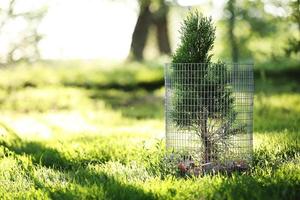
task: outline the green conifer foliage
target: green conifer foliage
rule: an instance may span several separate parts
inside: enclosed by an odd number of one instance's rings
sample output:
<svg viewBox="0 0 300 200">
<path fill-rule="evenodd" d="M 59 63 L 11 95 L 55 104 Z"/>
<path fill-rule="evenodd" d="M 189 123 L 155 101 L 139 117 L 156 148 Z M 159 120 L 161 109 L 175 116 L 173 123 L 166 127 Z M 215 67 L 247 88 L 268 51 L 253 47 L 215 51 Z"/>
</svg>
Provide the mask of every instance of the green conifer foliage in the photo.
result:
<svg viewBox="0 0 300 200">
<path fill-rule="evenodd" d="M 175 54 L 173 56 L 172 63 L 209 63 L 211 59 L 212 54 L 209 54 L 209 51 L 212 50 L 215 38 L 215 28 L 212 23 L 212 19 L 205 17 L 197 11 L 190 13 L 184 21 L 180 30 L 181 36 L 181 43 Z"/>
<path fill-rule="evenodd" d="M 219 153 L 223 151 L 227 146 L 226 142 L 229 137 L 238 131 L 233 126 L 236 116 L 233 107 L 234 103 L 234 99 L 230 83 L 231 76 L 225 64 L 221 62 L 213 63 L 211 61 L 212 54 L 210 54 L 210 50 L 212 50 L 215 38 L 215 29 L 211 18 L 205 17 L 197 11 L 191 13 L 184 21 L 181 28 L 181 42 L 179 47 L 173 56 L 172 63 L 172 78 L 174 81 L 174 87 L 171 116 L 176 126 L 194 131 L 198 136 L 203 148 L 203 160 L 207 163 L 217 159 Z"/>
</svg>

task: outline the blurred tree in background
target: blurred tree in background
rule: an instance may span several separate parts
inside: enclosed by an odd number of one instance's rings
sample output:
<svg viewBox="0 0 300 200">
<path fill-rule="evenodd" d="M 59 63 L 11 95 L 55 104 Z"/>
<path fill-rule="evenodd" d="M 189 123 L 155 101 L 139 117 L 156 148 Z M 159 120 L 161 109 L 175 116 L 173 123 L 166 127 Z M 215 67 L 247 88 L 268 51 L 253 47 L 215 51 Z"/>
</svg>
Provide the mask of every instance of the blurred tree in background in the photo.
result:
<svg viewBox="0 0 300 200">
<path fill-rule="evenodd" d="M 213 0 L 205 1 L 199 1 L 198 6 L 190 6 L 183 1 L 171 0 L 131 0 L 138 4 L 138 12 L 137 19 L 131 39 L 129 59 L 141 61 L 148 56 L 148 48 L 146 48 L 150 41 L 155 45 L 149 44 L 150 50 L 158 50 L 159 55 L 167 55 L 171 54 L 171 39 L 176 38 L 178 35 L 175 29 L 179 22 L 186 12 L 186 7 L 196 7 L 204 13 L 210 15 L 217 16 L 215 20 L 218 24 L 219 30 L 217 37 L 214 54 L 223 59 L 230 59 L 234 62 L 244 62 L 255 60 L 256 63 L 276 62 L 285 59 L 297 60 L 300 47 L 300 24 L 299 0 L 293 0 L 289 1 L 281 0 L 223 0 L 217 3 Z M 46 9 L 33 9 L 24 11 L 17 8 L 19 4 L 25 2 L 20 0 L 7 0 L 0 2 L 0 64 L 4 65 L 21 61 L 33 61 L 38 59 L 40 54 L 38 45 L 43 36 L 38 32 L 38 28 L 45 14 Z M 214 15 L 219 12 L 222 16 Z M 217 8 L 217 4 L 222 6 Z M 176 44 L 175 39 L 172 44 Z M 109 3 L 113 0 L 107 0 Z M 127 30 L 131 30 L 130 26 Z M 153 34 L 155 38 L 153 42 Z"/>
<path fill-rule="evenodd" d="M 226 7 L 226 8 L 228 11 L 229 16 L 228 17 L 228 35 L 230 43 L 231 48 L 231 52 L 232 62 L 238 62 L 238 58 L 239 56 L 238 51 L 238 47 L 235 34 L 234 33 L 236 17 L 236 0 L 228 0 Z"/>
<path fill-rule="evenodd" d="M 222 58 L 231 58 L 232 62 L 245 62 L 254 60 L 258 63 L 287 59 L 286 55 L 292 55 L 294 59 L 298 57 L 293 55 L 299 51 L 300 45 L 299 41 L 300 29 L 294 27 L 300 27 L 299 22 L 299 0 L 288 1 L 280 0 L 254 0 L 250 1 L 246 0 L 226 0 L 223 9 L 223 17 L 218 21 L 221 28 L 221 44 L 217 42 L 217 48 L 221 48 L 220 52 Z M 147 40 L 150 34 L 149 29 L 154 26 L 157 43 L 157 48 L 160 54 L 170 54 L 170 41 L 168 33 L 168 14 L 171 8 L 170 3 L 174 4 L 180 7 L 177 1 L 155 0 L 138 0 L 140 10 L 135 28 L 133 33 L 129 58 L 132 60 L 144 60 L 143 54 Z M 200 10 L 205 7 L 205 3 L 199 4 Z"/>
<path fill-rule="evenodd" d="M 39 9 L 27 11 L 18 11 L 17 6 L 20 1 L 16 0 L 9 0 L 1 3 L 0 8 L 0 35 L 1 39 L 2 47 L 5 41 L 5 50 L 0 51 L 0 65 L 4 65 L 13 64 L 21 61 L 25 61 L 29 62 L 37 60 L 40 56 L 38 45 L 41 39 L 42 39 L 42 35 L 38 33 L 38 28 L 41 21 L 45 15 L 46 11 L 44 7 Z M 22 29 L 17 31 L 15 29 L 9 30 L 16 25 L 21 24 Z M 6 33 L 6 37 L 4 36 Z"/>
<path fill-rule="evenodd" d="M 146 44 L 147 39 L 149 34 L 149 29 L 151 25 L 155 26 L 156 30 L 156 35 L 158 44 L 158 47 L 160 54 L 170 54 L 171 50 L 170 45 L 168 29 L 168 17 L 169 7 L 165 0 L 139 0 L 139 9 L 140 9 L 136 25 L 133 32 L 131 45 L 130 52 L 130 59 L 135 60 L 143 60 L 144 58 L 143 54 Z"/>
<path fill-rule="evenodd" d="M 257 62 L 264 62 L 272 60 L 276 61 L 277 60 L 285 57 L 286 53 L 289 54 L 299 51 L 299 41 L 300 29 L 295 30 L 295 26 L 300 28 L 299 21 L 299 0 L 289 2 L 281 0 L 255 0 L 251 1 L 245 0 L 238 1 L 234 0 L 227 0 L 224 10 L 224 18 L 220 21 L 223 25 L 223 29 L 227 29 L 226 34 L 221 33 L 224 40 L 224 46 L 222 51 L 223 57 L 231 57 L 232 61 L 236 62 L 239 60 L 254 60 Z"/>
<path fill-rule="evenodd" d="M 286 49 L 286 51 L 287 55 L 291 55 L 293 53 L 297 54 L 300 53 L 300 0 L 295 0 L 290 3 L 290 5 L 292 9 L 291 15 L 290 17 L 291 21 L 295 23 L 298 29 L 298 33 L 296 36 L 289 38 L 288 42 L 288 46 Z"/>
</svg>

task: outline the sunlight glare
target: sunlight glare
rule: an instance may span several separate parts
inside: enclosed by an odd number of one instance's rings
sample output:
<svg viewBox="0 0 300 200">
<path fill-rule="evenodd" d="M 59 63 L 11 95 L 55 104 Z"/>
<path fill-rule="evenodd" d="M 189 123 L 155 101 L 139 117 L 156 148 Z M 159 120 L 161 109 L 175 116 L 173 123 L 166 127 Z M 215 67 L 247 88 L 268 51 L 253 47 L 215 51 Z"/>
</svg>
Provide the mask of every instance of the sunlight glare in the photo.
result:
<svg viewBox="0 0 300 200">
<path fill-rule="evenodd" d="M 102 1 L 92 0 L 88 1 L 78 0 L 79 1 L 64 0 L 50 6 L 48 14 L 41 27 L 41 31 L 45 33 L 46 37 L 41 43 L 42 55 L 45 58 L 60 58 L 67 59 L 71 58 L 82 59 L 121 59 L 126 57 L 129 51 L 131 36 L 135 23 L 137 15 L 136 9 L 137 5 L 135 1 L 122 2 L 108 1 Z"/>
</svg>

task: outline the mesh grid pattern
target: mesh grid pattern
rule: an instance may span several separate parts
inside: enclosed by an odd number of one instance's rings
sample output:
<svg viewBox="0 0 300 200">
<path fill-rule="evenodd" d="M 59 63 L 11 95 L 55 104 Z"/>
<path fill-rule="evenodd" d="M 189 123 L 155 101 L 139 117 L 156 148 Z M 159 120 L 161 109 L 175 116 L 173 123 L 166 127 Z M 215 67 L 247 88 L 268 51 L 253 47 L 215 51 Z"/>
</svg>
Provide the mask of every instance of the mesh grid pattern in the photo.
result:
<svg viewBox="0 0 300 200">
<path fill-rule="evenodd" d="M 165 84 L 166 88 L 165 99 L 166 133 L 166 144 L 168 149 L 182 152 L 186 155 L 191 155 L 196 158 L 203 164 L 213 162 L 224 162 L 236 160 L 250 161 L 252 153 L 253 111 L 253 92 L 254 88 L 253 75 L 253 64 L 226 64 L 222 63 L 208 64 L 193 64 L 183 63 L 181 64 L 166 64 L 165 69 Z"/>
</svg>

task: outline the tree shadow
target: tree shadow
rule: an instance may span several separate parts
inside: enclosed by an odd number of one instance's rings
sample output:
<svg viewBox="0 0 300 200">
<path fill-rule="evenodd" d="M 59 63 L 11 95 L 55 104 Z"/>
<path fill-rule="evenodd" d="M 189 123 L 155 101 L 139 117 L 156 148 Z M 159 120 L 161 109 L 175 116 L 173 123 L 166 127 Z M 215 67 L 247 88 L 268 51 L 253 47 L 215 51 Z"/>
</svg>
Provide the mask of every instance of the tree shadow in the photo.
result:
<svg viewBox="0 0 300 200">
<path fill-rule="evenodd" d="M 297 195 L 299 197 L 300 191 L 298 188 L 298 184 L 293 185 L 289 182 L 290 180 L 282 178 L 277 178 L 275 182 L 273 177 L 263 177 L 263 176 L 259 179 L 256 177 L 245 175 L 239 175 L 241 176 L 236 176 L 232 179 L 229 178 L 224 180 L 217 188 L 215 192 L 212 194 L 211 199 L 279 199 L 297 199 Z"/>
<path fill-rule="evenodd" d="M 291 80 L 295 81 L 299 83 L 300 81 L 300 70 L 299 65 L 298 67 L 290 68 L 286 68 L 278 70 L 274 69 L 254 69 L 254 75 L 255 79 L 267 79 L 281 81 L 291 81 Z"/>
<path fill-rule="evenodd" d="M 86 89 L 102 90 L 115 89 L 125 91 L 133 91 L 139 89 L 143 89 L 149 92 L 153 91 L 160 88 L 164 85 L 164 80 L 162 77 L 161 79 L 150 81 L 152 82 L 142 81 L 138 82 L 134 84 L 127 83 L 129 84 L 123 84 L 115 82 L 107 83 L 103 83 L 85 82 L 81 83 L 75 82 L 68 82 L 64 83 L 65 86 L 78 87 Z"/>
<path fill-rule="evenodd" d="M 144 199 L 156 199 L 155 195 L 150 192 L 146 192 L 142 189 L 135 186 L 123 183 L 118 180 L 114 177 L 105 173 L 101 172 L 94 172 L 90 170 L 85 169 L 81 169 L 76 172 L 76 176 L 73 172 L 68 178 L 74 180 L 76 184 L 81 186 L 91 188 L 89 187 L 97 186 L 95 190 L 96 190 L 94 194 L 88 193 L 90 194 L 83 194 L 84 198 L 93 199 L 99 199 L 99 197 L 106 199 L 117 199 L 115 200 L 124 199 L 137 199 L 135 200 Z M 82 195 L 75 190 L 69 190 L 59 189 L 54 191 L 49 192 L 50 196 L 54 199 L 60 199 L 58 198 L 65 199 L 83 199 Z"/>
<path fill-rule="evenodd" d="M 36 178 L 31 175 L 30 179 L 34 180 L 35 186 L 47 192 L 52 199 L 80 199 L 84 198 L 91 199 L 99 199 L 99 196 L 102 196 L 106 199 L 156 199 L 154 194 L 150 192 L 146 192 L 142 189 L 132 185 L 119 181 L 114 177 L 103 172 L 96 172 L 86 168 L 85 164 L 68 159 L 57 150 L 52 148 L 47 147 L 40 143 L 36 142 L 29 142 L 17 140 L 14 143 L 8 144 L 3 143 L 2 145 L 6 146 L 9 150 L 19 155 L 26 155 L 32 157 L 32 161 L 35 166 L 40 166 L 50 168 L 62 172 L 66 177 L 69 180 L 77 186 L 75 187 L 54 189 L 46 185 Z M 95 193 L 85 192 L 91 187 L 95 187 Z M 86 190 L 78 191 L 79 187 L 88 189 Z"/>
<path fill-rule="evenodd" d="M 160 119 L 163 118 L 163 96 L 155 94 L 154 90 L 150 92 L 142 89 L 139 89 L 128 92 L 114 89 L 108 90 L 90 90 L 90 98 L 95 101 L 99 100 L 104 101 L 106 105 L 114 110 L 120 111 L 124 117 L 136 119 L 147 119 L 156 118 Z"/>
<path fill-rule="evenodd" d="M 106 86 L 97 85 L 93 85 L 93 83 L 88 83 L 84 86 L 78 86 L 89 89 L 89 98 L 95 101 L 99 100 L 104 101 L 106 105 L 114 110 L 120 111 L 124 117 L 136 119 L 162 119 L 164 115 L 163 100 L 164 95 L 162 93 L 160 96 L 156 94 L 156 91 L 164 86 L 163 79 L 157 82 L 148 82 L 143 85 L 143 83 L 135 85 L 128 86 L 117 83 L 111 83 Z M 255 78 L 255 94 L 261 94 L 272 95 L 284 93 L 296 93 L 300 92 L 299 85 L 299 77 L 297 76 L 300 72 L 300 70 L 295 70 L 267 71 L 262 73 L 258 70 L 254 70 Z"/>
</svg>

